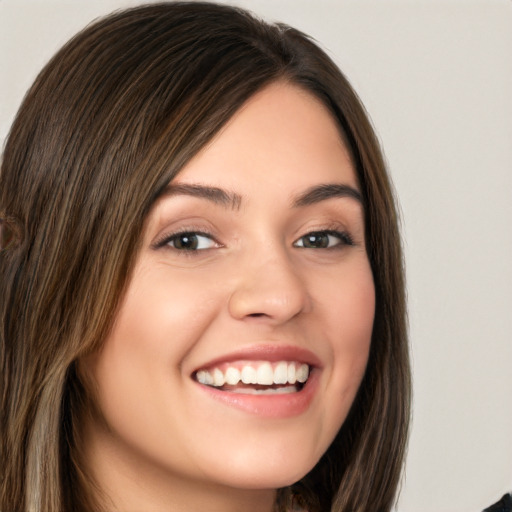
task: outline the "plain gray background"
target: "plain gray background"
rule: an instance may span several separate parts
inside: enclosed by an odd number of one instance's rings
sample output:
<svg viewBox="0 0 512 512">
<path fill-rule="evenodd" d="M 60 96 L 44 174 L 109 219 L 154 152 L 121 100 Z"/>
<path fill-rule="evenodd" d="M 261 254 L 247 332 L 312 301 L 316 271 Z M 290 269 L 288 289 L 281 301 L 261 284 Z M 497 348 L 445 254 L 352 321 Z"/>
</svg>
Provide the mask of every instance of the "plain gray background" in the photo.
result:
<svg viewBox="0 0 512 512">
<path fill-rule="evenodd" d="M 512 44 L 512 2 L 508 0 L 405 0 L 241 0 L 231 3 L 247 7 L 266 18 L 286 22 L 314 36 L 341 67 L 363 99 L 381 139 L 401 204 L 407 265 L 411 344 L 414 378 L 414 420 L 403 487 L 397 510 L 401 512 L 478 512 L 512 488 Z M 40 68 L 67 39 L 97 16 L 137 2 L 122 0 L 0 0 L 0 138 L 2 144 L 19 103 Z"/>
</svg>

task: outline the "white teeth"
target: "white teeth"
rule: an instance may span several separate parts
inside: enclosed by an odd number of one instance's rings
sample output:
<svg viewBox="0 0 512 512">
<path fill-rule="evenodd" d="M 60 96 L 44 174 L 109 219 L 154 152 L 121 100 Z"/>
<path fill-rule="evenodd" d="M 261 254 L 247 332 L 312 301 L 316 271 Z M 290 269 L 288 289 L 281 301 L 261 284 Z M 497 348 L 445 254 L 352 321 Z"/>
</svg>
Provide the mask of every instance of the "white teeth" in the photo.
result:
<svg viewBox="0 0 512 512">
<path fill-rule="evenodd" d="M 295 384 L 296 380 L 296 372 L 295 365 L 288 365 L 287 379 L 290 384 Z"/>
<path fill-rule="evenodd" d="M 222 372 L 222 371 L 217 368 L 215 368 L 213 375 L 213 385 L 217 387 L 219 387 L 223 386 L 225 382 L 225 378 L 223 373 Z"/>
<path fill-rule="evenodd" d="M 288 394 L 297 392 L 296 386 L 286 386 L 288 387 L 275 388 L 277 389 L 271 388 L 262 389 L 246 388 L 236 388 L 228 391 L 240 394 L 250 394 L 254 395 L 271 394 Z"/>
<path fill-rule="evenodd" d="M 257 382 L 257 373 L 255 369 L 252 367 L 248 365 L 244 366 L 241 372 L 241 379 L 244 384 L 256 384 Z"/>
<path fill-rule="evenodd" d="M 236 385 L 239 383 L 241 376 L 240 372 L 237 368 L 229 367 L 226 372 L 225 375 L 225 380 L 227 384 L 232 385 Z"/>
<path fill-rule="evenodd" d="M 296 373 L 296 377 L 299 382 L 302 383 L 306 382 L 307 379 L 309 375 L 309 370 L 308 365 L 304 364 L 302 364 L 299 368 Z"/>
<path fill-rule="evenodd" d="M 202 384 L 209 385 L 213 385 L 213 379 L 212 375 L 208 372 L 204 370 L 201 370 L 197 372 L 196 377 L 198 382 Z"/>
<path fill-rule="evenodd" d="M 253 361 L 255 362 L 242 364 L 243 363 L 234 364 L 227 367 L 224 372 L 219 368 L 213 368 L 209 370 L 202 369 L 197 372 L 195 376 L 196 380 L 201 384 L 218 387 L 222 387 L 226 384 L 230 386 L 236 386 L 241 382 L 246 385 L 257 385 L 266 386 L 291 384 L 286 388 L 280 388 L 284 394 L 287 389 L 292 387 L 297 392 L 297 388 L 293 385 L 297 382 L 304 384 L 309 376 L 309 365 L 284 361 L 273 363 L 262 361 Z M 247 391 L 247 387 L 241 387 L 238 392 Z M 248 392 L 256 391 L 260 392 L 262 390 L 253 390 Z M 276 389 L 264 391 L 278 391 Z"/>
<path fill-rule="evenodd" d="M 260 365 L 257 371 L 257 384 L 264 385 L 273 385 L 273 371 L 270 363 L 264 363 Z"/>
<path fill-rule="evenodd" d="M 276 384 L 286 384 L 288 381 L 288 364 L 285 362 L 280 362 L 276 367 L 274 370 L 273 382 Z"/>
</svg>

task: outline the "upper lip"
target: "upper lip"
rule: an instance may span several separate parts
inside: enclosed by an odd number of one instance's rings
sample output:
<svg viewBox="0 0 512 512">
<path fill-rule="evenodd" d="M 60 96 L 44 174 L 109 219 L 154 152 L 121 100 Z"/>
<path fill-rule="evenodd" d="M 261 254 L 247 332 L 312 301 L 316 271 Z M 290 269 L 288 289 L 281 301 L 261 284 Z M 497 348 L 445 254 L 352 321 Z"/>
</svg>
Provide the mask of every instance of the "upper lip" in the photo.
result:
<svg viewBox="0 0 512 512">
<path fill-rule="evenodd" d="M 246 360 L 251 361 L 265 361 L 274 362 L 283 361 L 298 362 L 303 364 L 307 364 L 311 367 L 322 367 L 320 359 L 311 351 L 301 347 L 289 345 L 259 344 L 234 351 L 220 356 L 206 362 L 194 370 L 196 371 L 225 363 Z"/>
</svg>

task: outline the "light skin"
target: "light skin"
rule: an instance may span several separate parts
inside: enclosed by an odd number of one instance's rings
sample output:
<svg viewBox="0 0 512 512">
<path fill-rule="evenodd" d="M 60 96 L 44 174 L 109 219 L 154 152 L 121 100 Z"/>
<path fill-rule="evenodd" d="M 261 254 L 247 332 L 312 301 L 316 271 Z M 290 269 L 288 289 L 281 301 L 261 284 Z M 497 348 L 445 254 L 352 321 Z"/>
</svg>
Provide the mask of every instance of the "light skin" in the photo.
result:
<svg viewBox="0 0 512 512">
<path fill-rule="evenodd" d="M 277 488 L 292 484 L 311 470 L 329 446 L 346 417 L 364 373 L 368 356 L 375 306 L 374 285 L 365 247 L 363 211 L 352 161 L 333 118 L 319 101 L 297 86 L 275 82 L 252 97 L 208 146 L 189 162 L 155 204 L 147 220 L 136 265 L 114 325 L 100 352 L 83 362 L 96 384 L 98 404 L 104 421 L 89 421 L 85 428 L 88 467 L 109 500 L 110 511 L 271 511 Z M 268 395 L 257 408 L 245 407 L 212 396 L 208 387 L 196 381 L 197 371 L 226 360 L 237 360 L 237 353 L 268 353 L 275 349 L 312 355 L 311 375 L 303 390 L 286 396 L 301 396 L 308 388 L 311 395 L 298 410 L 282 411 Z M 257 367 L 266 357 L 248 356 Z"/>
</svg>

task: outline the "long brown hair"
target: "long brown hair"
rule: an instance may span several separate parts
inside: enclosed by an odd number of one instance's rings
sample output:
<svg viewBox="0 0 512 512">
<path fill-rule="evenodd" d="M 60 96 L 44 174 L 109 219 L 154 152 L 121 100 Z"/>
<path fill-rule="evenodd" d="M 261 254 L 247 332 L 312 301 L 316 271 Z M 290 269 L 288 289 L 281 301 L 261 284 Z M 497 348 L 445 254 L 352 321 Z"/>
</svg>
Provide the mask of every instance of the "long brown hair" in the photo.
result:
<svg viewBox="0 0 512 512">
<path fill-rule="evenodd" d="M 60 50 L 39 75 L 20 108 L 5 147 L 0 176 L 0 218 L 7 247 L 0 247 L 0 360 L 2 371 L 0 434 L 0 510 L 42 512 L 95 511 L 89 479 L 81 467 L 79 419 L 91 405 L 75 364 L 81 357 L 98 349 L 110 328 L 136 256 L 144 220 L 156 198 L 183 166 L 212 138 L 249 97 L 269 83 L 280 80 L 300 86 L 320 99 L 337 119 L 353 157 L 364 200 L 367 247 L 376 289 L 376 311 L 370 355 L 366 373 L 350 414 L 328 451 L 310 473 L 290 488 L 279 490 L 276 509 L 285 511 L 293 499 L 313 511 L 375 512 L 391 510 L 398 486 L 407 437 L 410 391 L 403 270 L 397 215 L 391 187 L 379 145 L 364 108 L 344 76 L 326 54 L 304 34 L 284 25 L 270 25 L 239 9 L 202 2 L 181 2 L 143 6 L 116 13 L 91 25 Z"/>
</svg>

